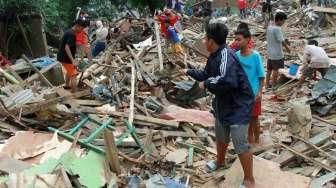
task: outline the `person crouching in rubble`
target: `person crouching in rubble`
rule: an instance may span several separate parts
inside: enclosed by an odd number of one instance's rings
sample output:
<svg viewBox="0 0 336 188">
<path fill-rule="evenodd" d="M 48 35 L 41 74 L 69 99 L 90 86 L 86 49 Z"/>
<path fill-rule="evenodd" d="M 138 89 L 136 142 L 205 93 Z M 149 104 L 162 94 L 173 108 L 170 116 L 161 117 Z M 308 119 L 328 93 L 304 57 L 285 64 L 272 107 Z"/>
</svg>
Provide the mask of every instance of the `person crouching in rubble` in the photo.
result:
<svg viewBox="0 0 336 188">
<path fill-rule="evenodd" d="M 77 61 L 75 60 L 76 48 L 76 33 L 80 33 L 86 26 L 86 24 L 84 20 L 76 20 L 73 27 L 64 33 L 63 37 L 62 37 L 60 46 L 58 52 L 57 56 L 57 60 L 61 63 L 66 72 L 66 77 L 65 88 L 70 88 L 72 92 L 75 92 L 76 90 L 77 85 L 76 80 L 77 70 L 76 66 L 78 65 Z"/>
<path fill-rule="evenodd" d="M 181 43 L 180 37 L 178 35 L 178 31 L 176 27 L 175 27 L 178 22 L 181 18 L 171 10 L 169 9 L 165 9 L 167 10 L 164 10 L 163 14 L 159 14 L 159 15 L 155 17 L 155 21 L 156 20 L 160 22 L 160 30 L 161 34 L 165 37 L 170 44 L 171 48 L 170 46 L 172 52 L 177 54 L 179 53 L 183 53 L 183 49 Z"/>
<path fill-rule="evenodd" d="M 318 42 L 315 40 L 310 40 L 304 50 L 304 57 L 303 62 L 302 75 L 300 79 L 300 83 L 303 83 L 307 77 L 312 78 L 316 78 L 316 72 L 320 72 L 323 78 L 324 77 L 330 65 L 330 60 L 327 54 L 324 49 L 318 46 Z"/>
<path fill-rule="evenodd" d="M 103 25 L 102 21 L 97 21 L 96 24 L 97 28 L 96 33 L 96 40 L 92 43 L 94 43 L 94 48 L 92 50 L 92 56 L 95 57 L 101 52 L 105 50 L 107 43 L 108 29 Z"/>
<path fill-rule="evenodd" d="M 225 157 L 229 144 L 231 134 L 235 151 L 239 156 L 240 161 L 244 171 L 244 178 L 243 185 L 248 188 L 253 188 L 255 183 L 253 175 L 253 160 L 249 144 L 247 140 L 248 125 L 255 97 L 247 77 L 242 66 L 239 62 L 239 60 L 234 51 L 227 48 L 226 41 L 228 33 L 228 29 L 223 22 L 215 19 L 216 20 L 210 20 L 209 24 L 205 27 L 206 33 L 205 43 L 207 50 L 211 52 L 204 70 L 190 69 L 181 70 L 182 74 L 191 76 L 191 77 L 200 82 L 200 88 L 205 88 L 215 95 L 212 105 L 214 110 L 214 115 L 216 119 L 215 130 L 216 134 L 217 152 L 217 170 L 225 166 Z"/>
<path fill-rule="evenodd" d="M 236 56 L 237 55 L 241 63 L 251 85 L 253 92 L 255 96 L 255 101 L 249 126 L 248 135 L 248 140 L 250 144 L 259 144 L 260 140 L 260 126 L 259 117 L 261 114 L 261 110 L 262 90 L 265 76 L 265 72 L 262 58 L 259 52 L 249 47 L 249 42 L 252 36 L 248 29 L 242 29 L 235 32 L 235 37 L 239 47 L 240 47 L 240 51 L 236 52 Z"/>
</svg>

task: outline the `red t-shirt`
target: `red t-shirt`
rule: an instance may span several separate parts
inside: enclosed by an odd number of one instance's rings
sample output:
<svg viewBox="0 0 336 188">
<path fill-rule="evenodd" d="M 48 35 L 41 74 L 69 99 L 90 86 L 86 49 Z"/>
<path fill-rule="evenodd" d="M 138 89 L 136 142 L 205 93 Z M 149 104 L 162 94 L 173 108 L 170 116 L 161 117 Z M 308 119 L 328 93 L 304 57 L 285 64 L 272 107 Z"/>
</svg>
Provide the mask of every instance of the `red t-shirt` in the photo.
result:
<svg viewBox="0 0 336 188">
<path fill-rule="evenodd" d="M 247 5 L 247 4 L 246 0 L 238 0 L 238 4 L 237 2 L 238 6 L 238 8 L 241 9 L 245 9 Z"/>
</svg>

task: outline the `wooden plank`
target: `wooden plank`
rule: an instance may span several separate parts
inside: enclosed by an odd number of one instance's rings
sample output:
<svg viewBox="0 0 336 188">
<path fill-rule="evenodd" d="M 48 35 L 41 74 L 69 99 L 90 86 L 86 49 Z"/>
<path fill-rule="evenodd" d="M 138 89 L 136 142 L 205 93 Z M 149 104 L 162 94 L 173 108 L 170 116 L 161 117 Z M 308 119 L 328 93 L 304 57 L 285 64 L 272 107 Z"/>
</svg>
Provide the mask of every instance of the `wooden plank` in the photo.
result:
<svg viewBox="0 0 336 188">
<path fill-rule="evenodd" d="M 177 121 L 160 119 L 141 115 L 134 115 L 134 120 L 136 121 L 135 124 L 137 121 L 142 122 L 146 122 L 155 124 L 163 126 L 169 126 L 167 127 L 177 128 L 179 127 L 179 123 Z M 78 109 L 77 110 L 84 113 L 95 114 L 110 115 L 114 117 L 128 117 L 128 114 L 124 112 L 109 111 L 97 110 L 96 108 L 86 107 L 81 107 Z"/>
<path fill-rule="evenodd" d="M 332 8 L 327 8 L 321 7 L 315 6 L 317 7 L 313 7 L 313 10 L 316 12 L 321 12 L 325 13 L 336 14 L 336 9 Z"/>
<path fill-rule="evenodd" d="M 160 36 L 159 27 L 158 23 L 155 20 L 155 31 L 157 43 L 158 51 L 159 62 L 160 70 L 163 70 L 164 66 L 163 68 L 163 57 L 162 53 L 161 40 Z"/>
<path fill-rule="evenodd" d="M 320 162 L 305 155 L 297 151 L 291 147 L 288 146 L 281 143 L 279 143 L 279 145 L 285 148 L 296 155 L 297 155 L 315 164 L 316 165 L 317 165 L 324 168 L 325 169 L 331 172 L 335 172 L 335 169 L 330 166 L 328 166 Z"/>
<path fill-rule="evenodd" d="M 87 106 L 101 106 L 107 103 L 105 102 L 104 102 L 96 100 L 80 100 L 76 99 L 78 100 L 74 100 L 77 104 Z"/>
<path fill-rule="evenodd" d="M 115 139 L 112 131 L 108 130 L 107 129 L 104 133 L 104 139 L 106 144 L 106 148 L 107 158 L 110 166 L 113 172 L 114 172 L 118 175 L 121 174 L 121 169 L 118 156 L 118 150 L 115 144 Z"/>
<path fill-rule="evenodd" d="M 135 79 L 136 75 L 135 66 L 134 64 L 132 65 L 131 86 L 130 103 L 130 111 L 129 115 L 128 120 L 131 125 L 133 125 L 134 115 L 134 105 L 135 89 L 135 81 L 136 81 Z"/>
<path fill-rule="evenodd" d="M 333 135 L 328 131 L 324 131 L 326 132 L 323 132 L 310 139 L 309 138 L 309 142 L 317 146 L 321 144 Z M 280 165 L 284 165 L 285 164 L 291 160 L 295 158 L 295 156 L 292 152 L 288 151 L 283 151 L 280 156 L 273 159 L 273 161 L 279 163 Z M 310 149 L 311 147 L 307 144 L 301 141 L 300 141 L 296 143 L 293 148 L 294 149 L 297 151 L 302 153 Z"/>
</svg>

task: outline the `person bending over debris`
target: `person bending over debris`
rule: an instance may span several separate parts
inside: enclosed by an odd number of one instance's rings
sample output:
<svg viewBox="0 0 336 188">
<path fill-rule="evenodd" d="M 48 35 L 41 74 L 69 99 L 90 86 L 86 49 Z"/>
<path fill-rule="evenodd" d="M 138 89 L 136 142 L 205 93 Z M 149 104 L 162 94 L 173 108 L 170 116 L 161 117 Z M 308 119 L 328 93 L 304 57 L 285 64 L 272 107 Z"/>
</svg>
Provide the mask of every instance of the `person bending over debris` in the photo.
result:
<svg viewBox="0 0 336 188">
<path fill-rule="evenodd" d="M 94 42 L 94 48 L 92 50 L 92 56 L 95 57 L 101 52 L 105 50 L 107 41 L 106 39 L 108 35 L 108 29 L 103 25 L 102 21 L 97 21 L 96 24 L 97 28 L 96 33 L 96 40 Z"/>
<path fill-rule="evenodd" d="M 268 26 L 266 35 L 267 41 L 267 50 L 268 58 L 267 65 L 266 86 L 267 88 L 271 88 L 270 81 L 272 75 L 272 85 L 275 86 L 277 82 L 278 78 L 278 71 L 280 68 L 284 68 L 284 56 L 283 47 L 286 48 L 287 52 L 290 53 L 290 50 L 288 44 L 285 40 L 281 27 L 285 22 L 287 18 L 286 14 L 282 12 L 278 12 L 275 16 L 275 25 L 272 25 Z"/>
<path fill-rule="evenodd" d="M 251 39 L 251 34 L 249 30 L 245 29 L 235 31 L 235 37 L 239 47 L 240 47 L 240 51 L 236 52 L 236 53 L 241 63 L 251 85 L 253 92 L 255 96 L 255 101 L 250 122 L 248 133 L 248 140 L 250 144 L 259 144 L 260 129 L 259 122 L 259 118 L 258 118 L 261 114 L 261 107 L 262 91 L 265 75 L 264 67 L 262 58 L 259 52 L 256 51 L 249 47 L 249 42 Z"/>
<path fill-rule="evenodd" d="M 69 30 L 65 32 L 61 40 L 61 43 L 58 52 L 57 56 L 57 60 L 61 63 L 64 68 L 66 72 L 66 79 L 65 88 L 71 88 L 72 92 L 76 92 L 76 79 L 77 71 L 76 69 L 77 63 L 75 59 L 76 49 L 76 33 L 80 33 L 86 26 L 85 21 L 81 20 L 76 20 L 74 26 Z"/>
<path fill-rule="evenodd" d="M 207 50 L 211 53 L 204 70 L 188 69 L 181 70 L 182 74 L 188 75 L 200 82 L 200 88 L 205 88 L 215 95 L 215 98 L 212 103 L 216 120 L 215 128 L 217 144 L 217 170 L 225 165 L 225 155 L 229 145 L 231 135 L 236 153 L 239 155 L 239 158 L 244 171 L 244 180 L 243 184 L 248 188 L 254 187 L 253 166 L 253 159 L 247 139 L 248 124 L 254 101 L 254 95 L 248 79 L 238 58 L 232 50 L 226 47 L 226 40 L 228 33 L 228 29 L 224 23 L 216 19 L 210 21 L 206 28 L 206 36 L 205 43 Z"/>
<path fill-rule="evenodd" d="M 319 71 L 323 78 L 324 77 L 330 65 L 330 60 L 327 54 L 324 49 L 318 46 L 318 42 L 315 40 L 311 40 L 305 48 L 304 53 L 304 58 L 303 62 L 302 75 L 300 79 L 300 83 L 303 83 L 307 77 L 311 78 L 315 78 L 316 76 L 316 72 Z"/>
</svg>

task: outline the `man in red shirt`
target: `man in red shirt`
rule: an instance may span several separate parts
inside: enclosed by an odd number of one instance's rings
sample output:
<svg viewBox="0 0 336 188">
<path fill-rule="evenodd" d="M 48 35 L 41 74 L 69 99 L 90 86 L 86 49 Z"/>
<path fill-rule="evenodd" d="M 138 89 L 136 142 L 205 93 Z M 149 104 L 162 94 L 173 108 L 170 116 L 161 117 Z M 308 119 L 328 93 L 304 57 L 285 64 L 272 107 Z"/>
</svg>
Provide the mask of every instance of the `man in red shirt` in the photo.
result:
<svg viewBox="0 0 336 188">
<path fill-rule="evenodd" d="M 241 19 L 242 19 L 246 18 L 246 14 L 247 2 L 246 0 L 238 0 L 237 3 L 238 7 L 240 11 L 240 15 Z"/>
</svg>

